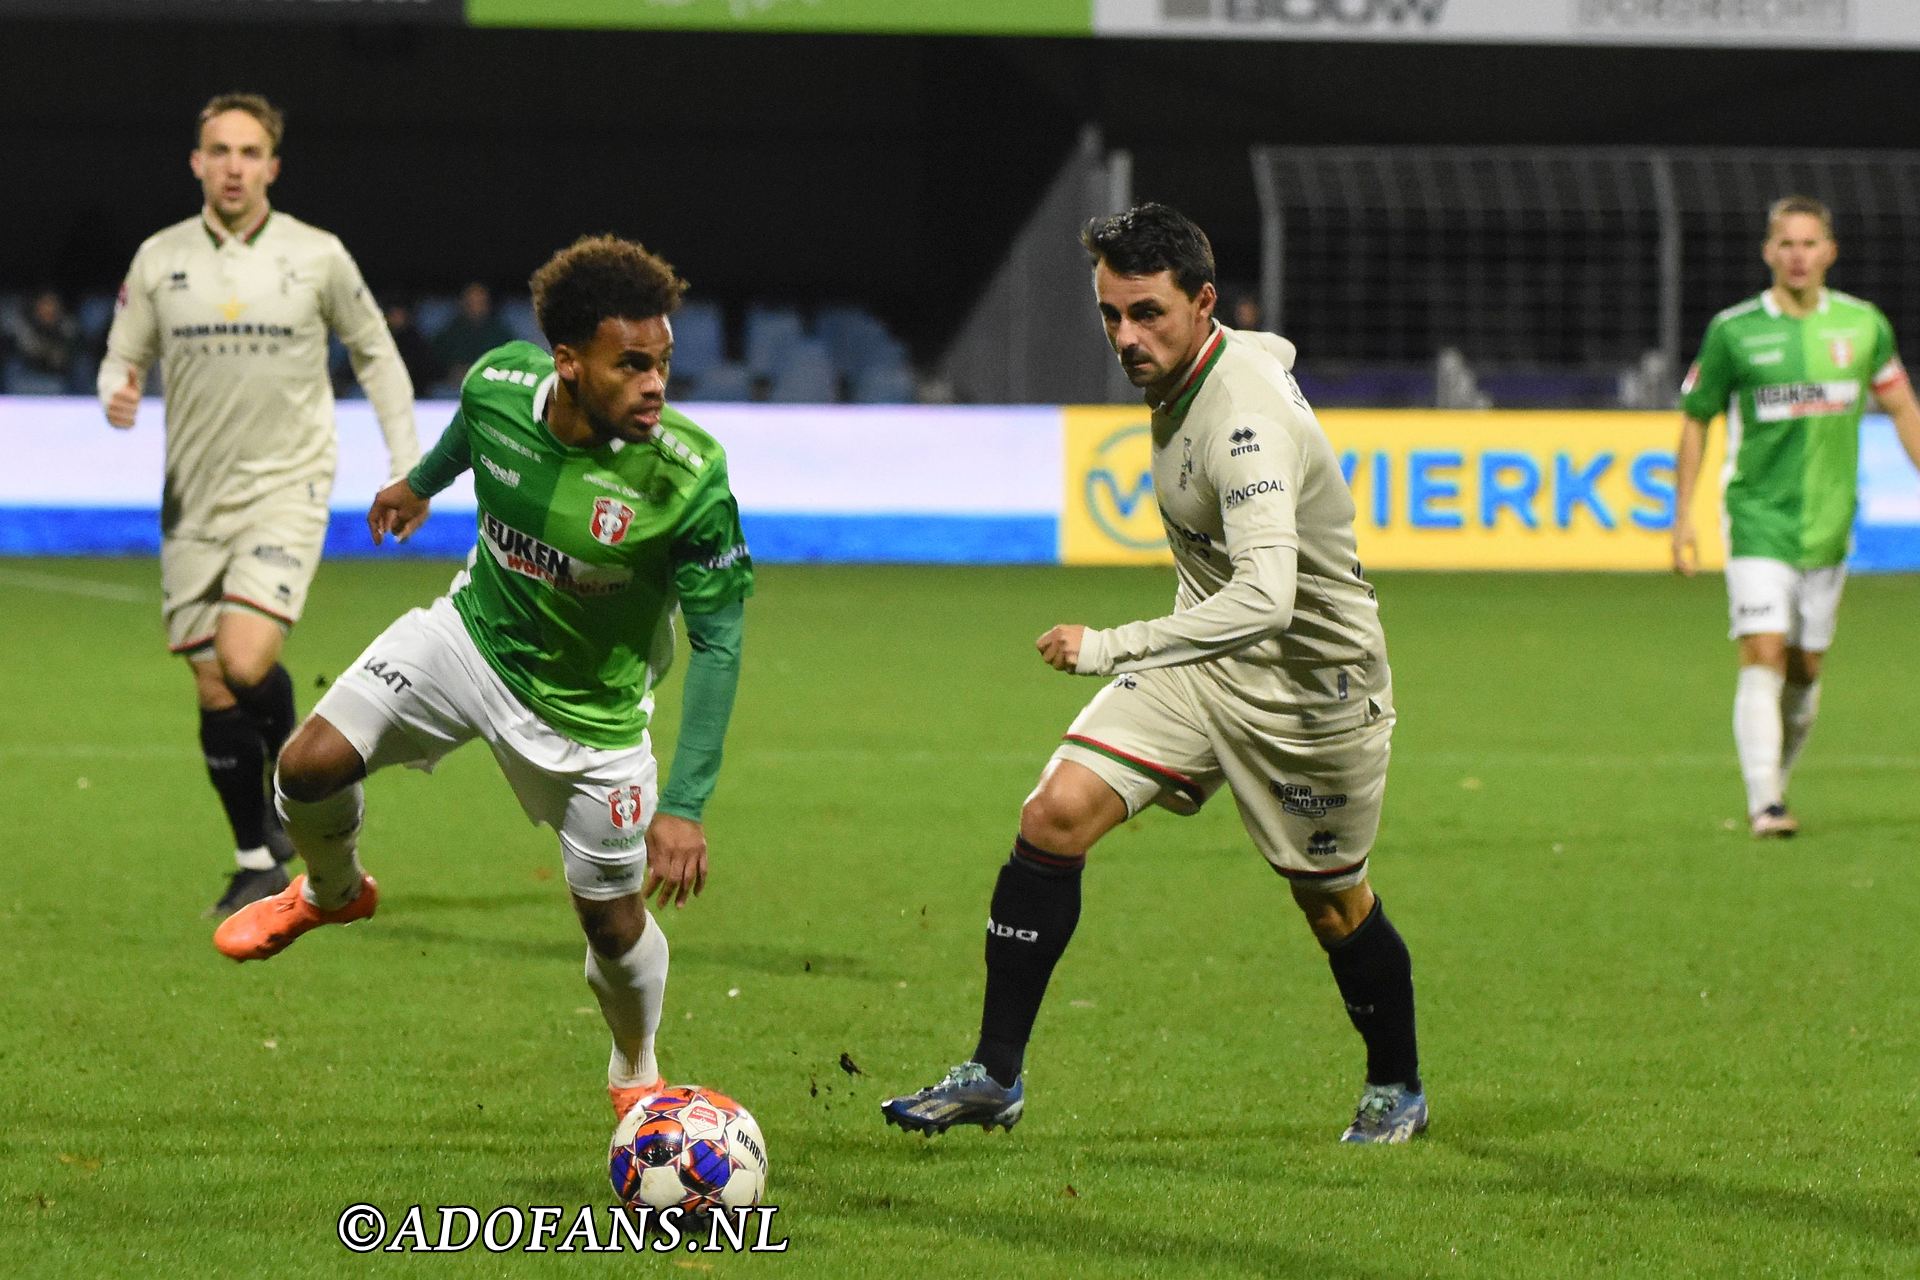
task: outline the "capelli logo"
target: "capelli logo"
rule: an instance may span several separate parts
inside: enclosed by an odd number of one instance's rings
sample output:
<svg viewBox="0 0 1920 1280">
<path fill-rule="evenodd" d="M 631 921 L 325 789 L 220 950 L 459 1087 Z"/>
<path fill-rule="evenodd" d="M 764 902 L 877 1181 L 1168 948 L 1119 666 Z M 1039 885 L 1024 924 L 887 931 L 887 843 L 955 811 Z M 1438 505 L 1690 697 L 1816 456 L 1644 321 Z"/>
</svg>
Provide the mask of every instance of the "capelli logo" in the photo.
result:
<svg viewBox="0 0 1920 1280">
<path fill-rule="evenodd" d="M 1438 26 L 1443 20 L 1449 0 L 1162 0 L 1162 17 L 1169 21 L 1223 21 L 1229 24 L 1359 28 L 1418 25 L 1428 27 Z"/>
</svg>

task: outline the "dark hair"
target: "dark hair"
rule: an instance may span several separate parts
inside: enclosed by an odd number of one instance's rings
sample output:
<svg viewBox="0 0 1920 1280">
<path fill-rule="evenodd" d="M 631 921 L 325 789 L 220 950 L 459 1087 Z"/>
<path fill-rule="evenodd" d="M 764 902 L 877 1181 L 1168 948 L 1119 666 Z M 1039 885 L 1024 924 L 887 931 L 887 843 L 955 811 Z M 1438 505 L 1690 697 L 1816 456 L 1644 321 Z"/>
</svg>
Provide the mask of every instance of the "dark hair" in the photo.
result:
<svg viewBox="0 0 1920 1280">
<path fill-rule="evenodd" d="M 199 147 L 202 128 L 214 117 L 232 111 L 244 112 L 258 121 L 268 135 L 271 153 L 277 154 L 284 134 L 284 117 L 282 112 L 271 104 L 265 97 L 257 94 L 233 92 L 216 95 L 203 107 L 197 119 L 195 133 L 195 147 Z"/>
<path fill-rule="evenodd" d="M 637 243 L 609 235 L 583 237 L 558 252 L 529 279 L 538 323 L 550 344 L 578 346 L 590 341 L 602 321 L 609 318 L 639 320 L 671 314 L 679 305 L 687 285 L 667 262 Z"/>
<path fill-rule="evenodd" d="M 1093 218 L 1082 229 L 1080 239 L 1096 265 L 1103 260 L 1112 272 L 1125 276 L 1144 276 L 1170 270 L 1178 286 L 1190 298 L 1197 295 L 1202 286 L 1215 281 L 1215 261 L 1208 237 L 1195 223 L 1175 209 L 1160 203 L 1144 203 L 1118 214 Z"/>
</svg>

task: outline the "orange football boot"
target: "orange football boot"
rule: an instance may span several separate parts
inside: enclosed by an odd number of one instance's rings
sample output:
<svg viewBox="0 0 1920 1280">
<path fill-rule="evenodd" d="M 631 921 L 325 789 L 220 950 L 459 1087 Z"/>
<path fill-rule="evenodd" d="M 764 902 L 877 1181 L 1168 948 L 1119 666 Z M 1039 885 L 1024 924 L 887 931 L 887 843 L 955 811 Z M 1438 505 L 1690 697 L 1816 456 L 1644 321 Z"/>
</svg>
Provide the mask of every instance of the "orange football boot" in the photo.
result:
<svg viewBox="0 0 1920 1280">
<path fill-rule="evenodd" d="M 666 1088 L 666 1080 L 662 1077 L 650 1084 L 638 1086 L 621 1087 L 608 1084 L 607 1091 L 614 1110 L 617 1123 L 643 1098 L 659 1093 Z"/>
<path fill-rule="evenodd" d="M 236 961 L 263 960 L 279 954 L 305 932 L 323 924 L 346 924 L 373 916 L 377 907 L 377 884 L 371 876 L 365 876 L 358 895 L 344 907 L 326 911 L 306 901 L 302 893 L 308 877 L 303 874 L 295 877 L 288 888 L 273 896 L 249 904 L 223 921 L 214 934 L 214 945 L 223 954 Z"/>
</svg>

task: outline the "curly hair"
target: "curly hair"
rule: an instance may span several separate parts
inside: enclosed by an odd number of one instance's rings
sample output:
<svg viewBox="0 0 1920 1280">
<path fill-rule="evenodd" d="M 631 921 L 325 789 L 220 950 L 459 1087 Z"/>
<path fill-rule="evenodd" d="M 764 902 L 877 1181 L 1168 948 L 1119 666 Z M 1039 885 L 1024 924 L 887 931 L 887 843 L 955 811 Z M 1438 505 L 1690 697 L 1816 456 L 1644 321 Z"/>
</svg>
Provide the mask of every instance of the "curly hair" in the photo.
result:
<svg viewBox="0 0 1920 1280">
<path fill-rule="evenodd" d="M 1103 260 L 1111 271 L 1124 276 L 1144 276 L 1170 270 L 1179 288 L 1190 298 L 1196 296 L 1203 285 L 1215 282 L 1215 263 L 1211 246 L 1204 232 L 1186 216 L 1164 204 L 1144 203 L 1118 214 L 1092 218 L 1081 230 L 1080 241 L 1096 265 Z"/>
<path fill-rule="evenodd" d="M 610 318 L 637 320 L 670 315 L 678 306 L 688 286 L 671 265 L 639 244 L 610 235 L 582 237 L 552 257 L 529 278 L 534 307 L 539 324 L 550 345 L 579 346 L 589 342 L 603 320 Z"/>
<path fill-rule="evenodd" d="M 216 95 L 200 110 L 195 127 L 195 146 L 199 147 L 201 132 L 205 125 L 216 116 L 232 111 L 244 112 L 258 121 L 268 135 L 272 152 L 277 154 L 284 134 L 284 114 L 262 95 L 250 93 L 232 92 Z"/>
</svg>

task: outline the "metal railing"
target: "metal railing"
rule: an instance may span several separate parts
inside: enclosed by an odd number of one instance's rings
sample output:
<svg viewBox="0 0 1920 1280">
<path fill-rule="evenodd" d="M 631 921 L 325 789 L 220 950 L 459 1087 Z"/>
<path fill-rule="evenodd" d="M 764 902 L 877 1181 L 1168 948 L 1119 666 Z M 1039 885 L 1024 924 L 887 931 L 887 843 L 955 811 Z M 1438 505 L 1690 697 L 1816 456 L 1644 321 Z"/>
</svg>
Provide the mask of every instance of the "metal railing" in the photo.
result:
<svg viewBox="0 0 1920 1280">
<path fill-rule="evenodd" d="M 1267 146 L 1250 153 L 1261 218 L 1261 300 L 1266 323 L 1300 342 L 1304 357 L 1328 367 L 1421 367 L 1437 370 L 1438 399 L 1474 402 L 1473 381 L 1556 373 L 1614 377 L 1619 403 L 1671 404 L 1678 376 L 1713 313 L 1765 287 L 1768 273 L 1759 259 L 1766 207 L 1784 194 L 1815 195 L 1834 209 L 1841 254 L 1830 283 L 1881 305 L 1909 344 L 1920 334 L 1920 152 L 1578 148 L 1351 148 Z"/>
</svg>

